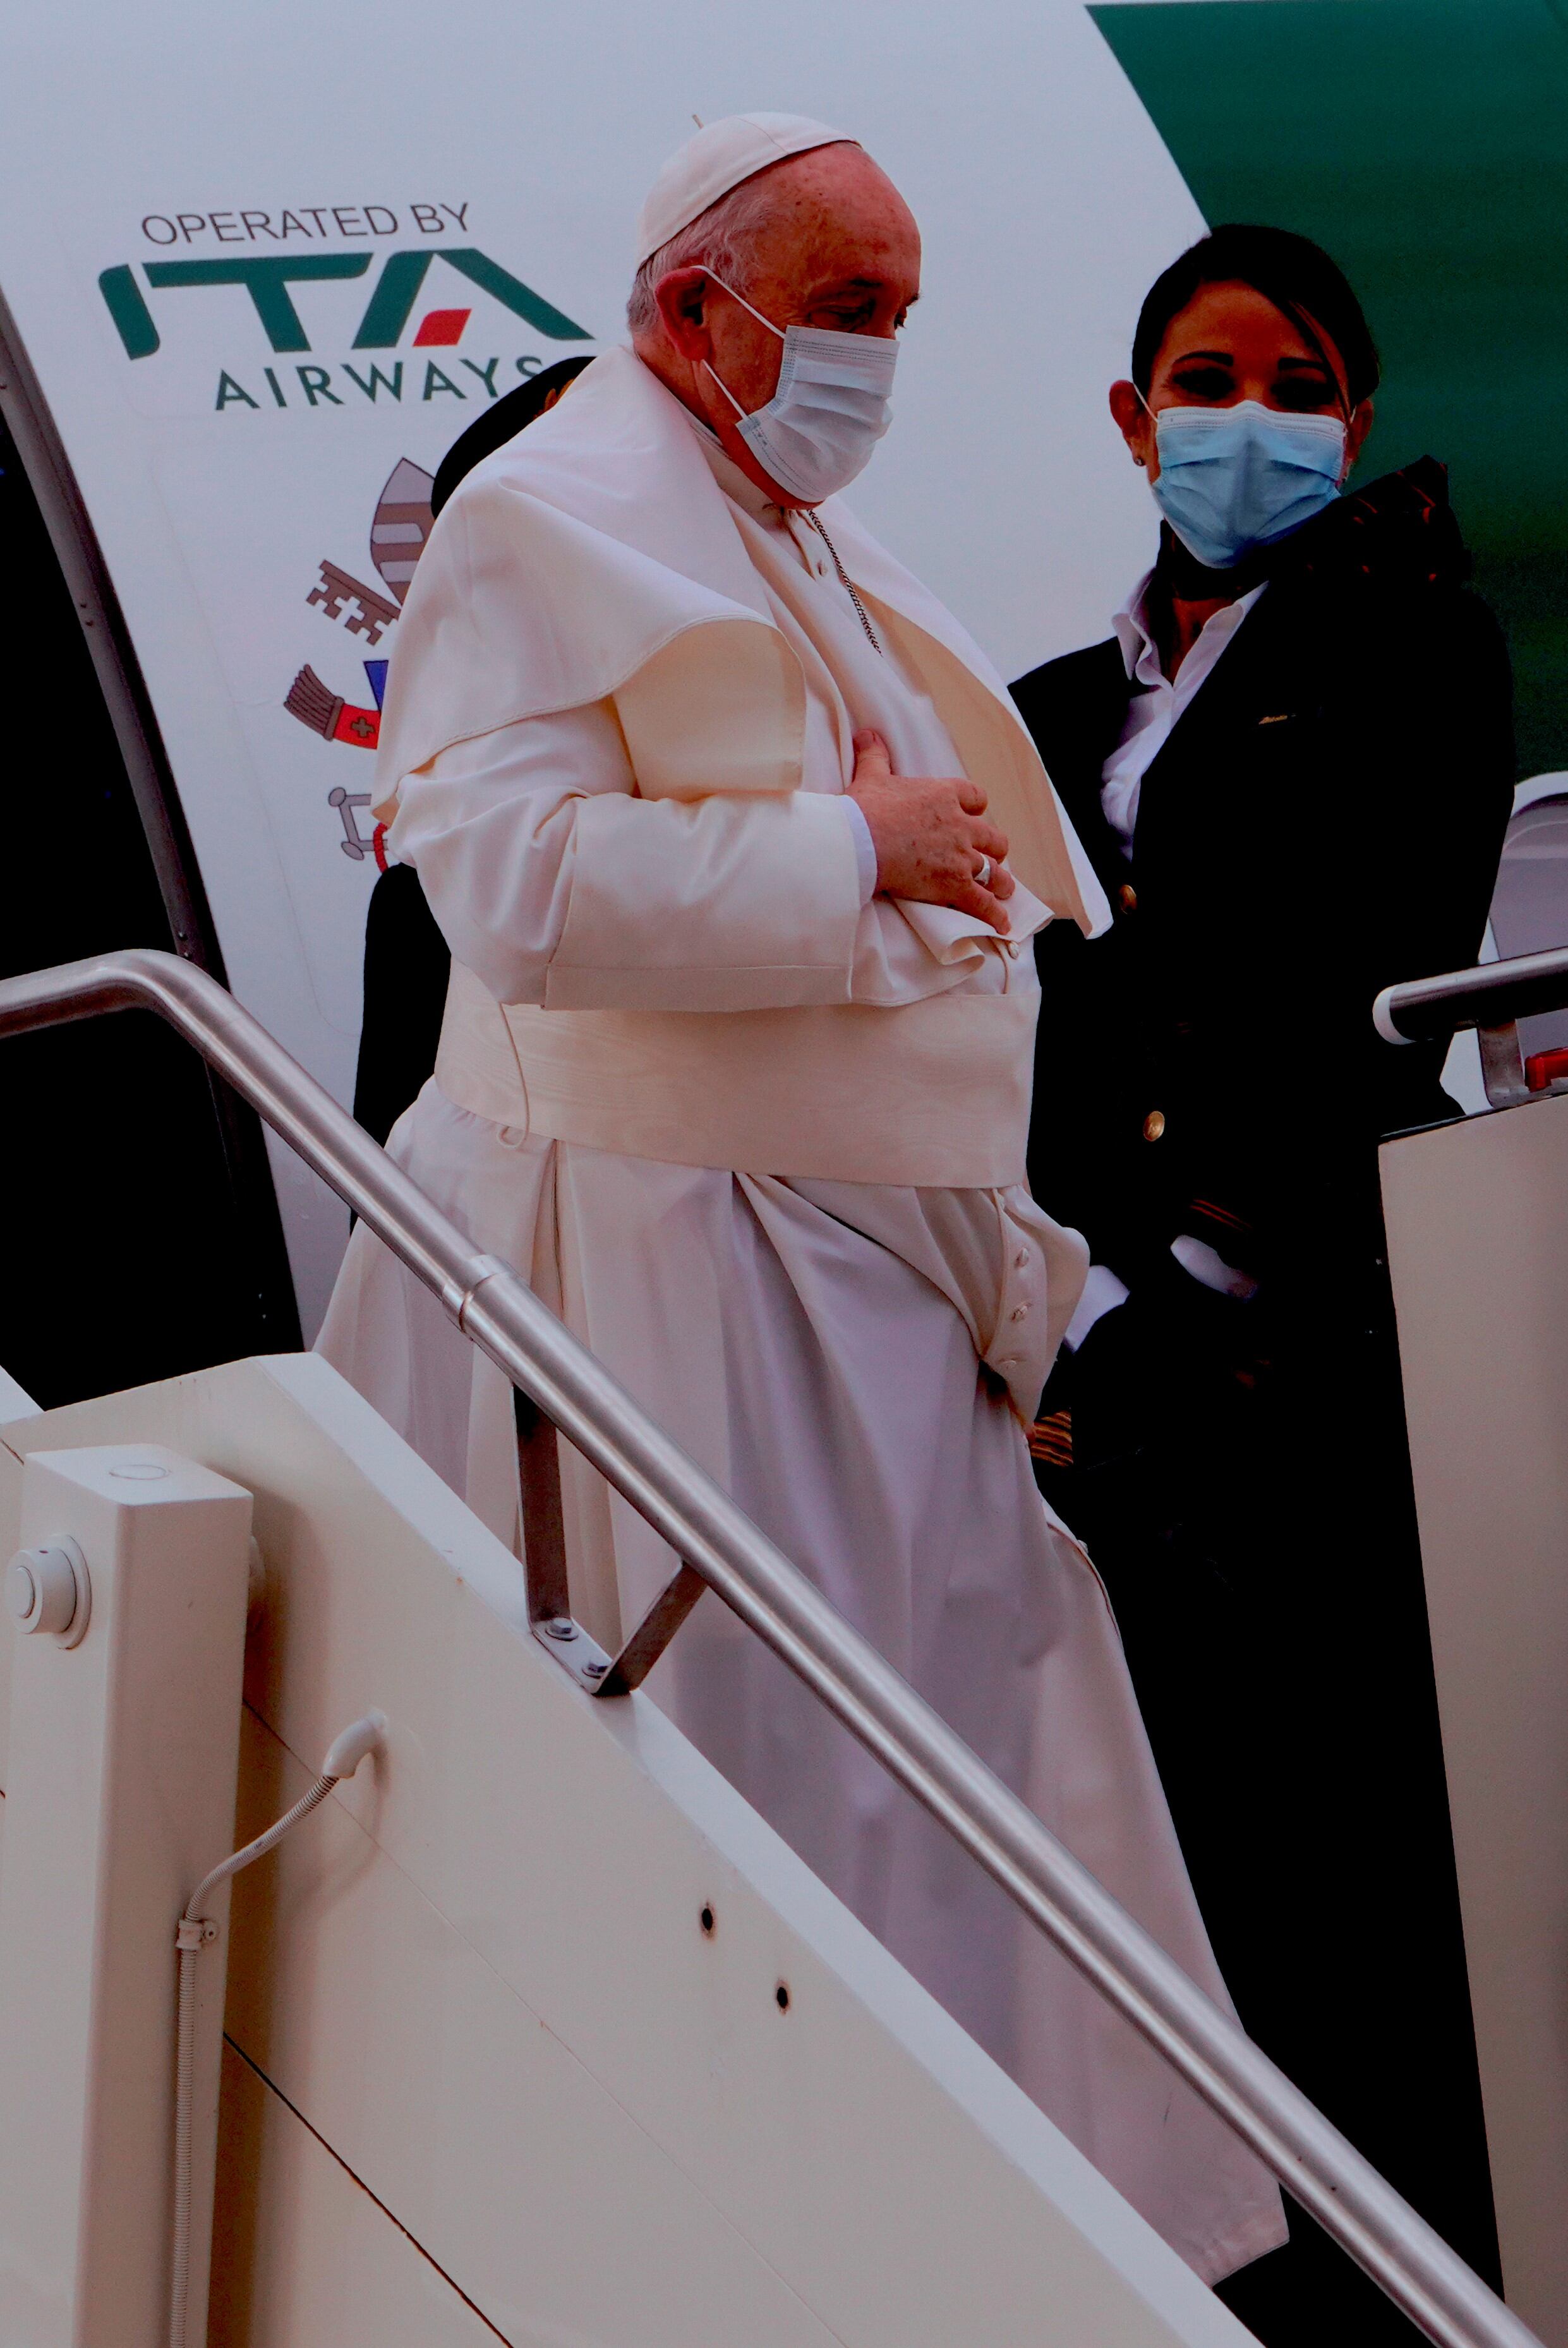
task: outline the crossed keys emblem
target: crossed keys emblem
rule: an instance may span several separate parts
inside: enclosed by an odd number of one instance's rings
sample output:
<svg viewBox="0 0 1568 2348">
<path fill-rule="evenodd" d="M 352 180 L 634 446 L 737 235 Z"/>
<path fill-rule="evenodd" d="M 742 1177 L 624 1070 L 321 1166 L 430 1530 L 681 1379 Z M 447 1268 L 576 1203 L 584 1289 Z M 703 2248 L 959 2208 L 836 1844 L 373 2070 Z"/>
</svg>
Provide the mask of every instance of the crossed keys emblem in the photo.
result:
<svg viewBox="0 0 1568 2348">
<path fill-rule="evenodd" d="M 430 531 L 432 477 L 405 458 L 399 460 L 379 495 L 369 533 L 369 552 L 387 592 L 373 587 L 331 560 L 323 557 L 305 601 L 327 620 L 373 648 L 398 617 L 413 572 Z M 284 698 L 284 707 L 305 726 L 326 740 L 372 751 L 377 746 L 387 661 L 383 657 L 362 661 L 374 706 L 359 705 L 335 692 L 308 663 L 297 672 Z M 327 805 L 338 814 L 343 827 L 342 851 L 357 863 L 371 856 L 384 870 L 384 827 L 377 823 L 367 837 L 359 827 L 359 811 L 370 809 L 372 794 L 336 785 L 327 794 Z"/>
<path fill-rule="evenodd" d="M 307 594 L 306 602 L 321 608 L 328 620 L 342 620 L 349 632 L 362 633 L 369 644 L 376 645 L 387 625 L 397 618 L 399 607 L 325 558 L 320 564 L 320 582 Z"/>
</svg>

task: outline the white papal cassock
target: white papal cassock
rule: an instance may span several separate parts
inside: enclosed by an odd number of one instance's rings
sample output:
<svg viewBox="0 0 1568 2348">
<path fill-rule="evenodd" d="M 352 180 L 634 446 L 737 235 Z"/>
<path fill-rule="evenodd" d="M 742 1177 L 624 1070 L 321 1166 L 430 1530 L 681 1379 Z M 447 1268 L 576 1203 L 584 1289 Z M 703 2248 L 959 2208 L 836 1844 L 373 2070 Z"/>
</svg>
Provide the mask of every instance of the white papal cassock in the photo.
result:
<svg viewBox="0 0 1568 2348">
<path fill-rule="evenodd" d="M 549 416 L 469 476 L 437 524 L 408 595 L 387 703 L 381 793 L 395 855 L 415 866 L 455 957 L 437 1075 L 393 1133 L 393 1154 L 482 1249 L 504 1258 L 1203 1985 L 1222 2000 L 1100 1586 L 1079 1549 L 1041 1511 L 1023 1433 L 1083 1279 L 1084 1248 L 1035 1206 L 1021 1180 L 1037 985 L 1028 939 L 1057 910 L 1088 924 L 1093 887 L 997 679 L 950 617 L 830 500 L 820 532 L 768 502 L 634 355 L 603 355 Z M 1214 2280 L 1284 2239 L 1279 2195 L 1264 2171 L 717 1601 L 704 1598 L 648 1686 L 702 1748 L 1199 2271 Z M 510 1389 L 362 1225 L 354 1235 L 320 1347 L 504 1539 L 517 1538 L 517 1476 Z M 953 911 L 870 897 L 846 802 L 856 728 L 882 734 L 897 773 L 975 776 L 1014 842 L 1013 944 Z M 562 1458 L 575 1612 L 606 1646 L 651 1603 L 675 1562 L 642 1521 L 568 1452 Z"/>
</svg>

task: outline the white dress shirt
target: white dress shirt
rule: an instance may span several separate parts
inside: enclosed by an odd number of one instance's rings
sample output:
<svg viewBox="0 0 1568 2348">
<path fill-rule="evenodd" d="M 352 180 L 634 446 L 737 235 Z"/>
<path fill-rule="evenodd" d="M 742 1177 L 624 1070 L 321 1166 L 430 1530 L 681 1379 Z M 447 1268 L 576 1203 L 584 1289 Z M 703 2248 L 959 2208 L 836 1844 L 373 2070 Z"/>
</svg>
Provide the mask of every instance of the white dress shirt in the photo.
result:
<svg viewBox="0 0 1568 2348">
<path fill-rule="evenodd" d="M 1147 572 L 1112 621 L 1130 678 L 1136 687 L 1119 742 L 1102 769 L 1101 804 L 1108 821 L 1121 841 L 1123 854 L 1130 860 L 1142 778 L 1247 614 L 1265 591 L 1266 581 L 1213 614 L 1204 624 L 1173 681 L 1165 676 L 1148 618 L 1146 600 L 1153 572 Z"/>
<path fill-rule="evenodd" d="M 1147 597 L 1154 572 L 1147 572 L 1112 619 L 1130 679 L 1135 687 L 1120 738 L 1102 768 L 1101 806 L 1127 859 L 1131 860 L 1142 778 L 1169 739 L 1172 730 L 1266 587 L 1266 581 L 1210 616 L 1172 681 L 1165 675 L 1149 621 Z M 1256 1293 L 1257 1282 L 1227 1263 L 1209 1243 L 1184 1233 L 1172 1241 L 1171 1253 L 1190 1275 L 1212 1290 L 1246 1300 Z M 1099 1318 L 1126 1301 L 1129 1290 L 1109 1265 L 1091 1263 L 1082 1295 L 1062 1342 L 1068 1350 L 1076 1349 Z"/>
</svg>

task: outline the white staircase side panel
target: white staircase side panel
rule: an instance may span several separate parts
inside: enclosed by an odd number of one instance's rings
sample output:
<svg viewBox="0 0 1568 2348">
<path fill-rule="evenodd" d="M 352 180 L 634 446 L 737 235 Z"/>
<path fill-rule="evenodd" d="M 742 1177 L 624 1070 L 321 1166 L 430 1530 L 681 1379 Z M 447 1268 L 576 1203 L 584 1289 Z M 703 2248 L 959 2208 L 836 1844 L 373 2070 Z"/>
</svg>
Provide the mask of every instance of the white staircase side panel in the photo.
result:
<svg viewBox="0 0 1568 2348">
<path fill-rule="evenodd" d="M 510 2343 L 626 2338 L 654 2348 L 830 2348 L 842 2335 L 823 2322 L 716 2199 L 712 2178 L 693 2175 L 555 2031 L 463 1929 L 436 1910 L 413 1879 L 370 1842 L 356 1819 L 328 1805 L 318 1833 L 296 1833 L 237 1898 L 227 2023 L 230 2037 Z M 255 1725 L 248 1751 L 242 1835 L 299 1798 L 310 1773 Z M 638 1964 L 635 1916 L 624 1922 L 629 1964 Z M 638 2000 L 645 2029 L 659 2030 L 651 1995 Z M 581 1966 L 593 1967 L 577 1932 L 566 1931 Z M 781 2127 L 800 2155 L 800 2139 L 784 2113 Z M 772 1982 L 757 1983 L 758 2007 L 771 1996 Z"/>
<path fill-rule="evenodd" d="M 17 1548 L 21 1488 L 20 1465 L 15 1454 L 0 1446 L 0 1570 Z M 6 1779 L 7 1727 L 10 1704 L 11 1618 L 0 1609 L 0 1856 L 3 1856 L 4 1795 Z M 16 1421 L 38 1412 L 39 1406 L 0 1365 L 0 1424 Z"/>
<path fill-rule="evenodd" d="M 293 1799 L 342 1723 L 374 1706 L 388 1715 L 387 1752 L 239 1887 L 228 2025 L 242 2052 L 503 2339 L 541 2348 L 635 2340 L 639 2348 L 717 2348 L 839 2341 L 852 2348 L 1240 2343 L 1245 2332 L 1014 2085 L 860 1926 L 645 1698 L 595 1704 L 528 1637 L 519 1564 L 336 1375 L 314 1357 L 274 1357 L 61 1410 L 4 1430 L 13 1450 L 130 1438 L 166 1441 L 252 1489 L 269 1587 L 248 1656 L 242 1829 Z"/>
<path fill-rule="evenodd" d="M 224 2047 L 221 2159 L 228 2189 L 219 2204 L 208 2348 L 495 2348 L 498 2334 L 286 2103 L 231 2046 Z"/>
<path fill-rule="evenodd" d="M 0 1570 L 18 1548 L 22 1476 L 21 1463 L 15 1452 L 0 1443 Z M 7 1759 L 11 1700 L 11 1673 L 15 1635 L 12 1616 L 0 1606 L 0 1866 L 4 1852 L 5 1793 L 8 1779 Z"/>
<path fill-rule="evenodd" d="M 252 1501 L 244 1488 L 160 1445 L 116 1444 L 31 1452 L 23 1477 L 21 1539 L 35 1550 L 68 1539 L 78 1545 L 69 1634 L 13 1637 L 10 1795 L 0 1921 L 0 2336 L 10 2348 L 139 2348 L 163 2333 L 170 2279 L 172 2052 L 175 2021 L 173 1921 L 232 1832 L 236 1802 Z M 223 1974 L 211 1968 L 196 1973 L 189 2108 L 196 2219 L 190 2235 L 190 2275 L 198 2303 L 204 2294 L 219 2091 Z M 221 1892 L 208 1911 L 222 1927 L 228 1910 Z"/>
<path fill-rule="evenodd" d="M 1563 1441 L 1568 1406 L 1568 1097 L 1548 1097 L 1385 1143 L 1380 1159 L 1415 1489 L 1483 2102 L 1507 2301 L 1552 2348 L 1568 2347 L 1568 2048 L 1563 1994 L 1568 1959 L 1568 1447 Z"/>
</svg>

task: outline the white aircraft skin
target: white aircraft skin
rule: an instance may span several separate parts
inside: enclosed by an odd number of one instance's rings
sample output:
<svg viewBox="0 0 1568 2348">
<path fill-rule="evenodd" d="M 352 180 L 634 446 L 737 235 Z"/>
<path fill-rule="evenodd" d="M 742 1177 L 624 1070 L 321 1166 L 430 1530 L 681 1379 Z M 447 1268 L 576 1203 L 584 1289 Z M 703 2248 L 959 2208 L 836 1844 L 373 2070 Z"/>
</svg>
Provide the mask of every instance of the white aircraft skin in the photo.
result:
<svg viewBox="0 0 1568 2348">
<path fill-rule="evenodd" d="M 438 12 L 393 0 L 369 21 L 289 1 L 247 19 L 175 0 L 131 17 L 97 0 L 67 12 L 19 0 L 8 15 L 5 136 L 0 142 L 0 281 L 84 495 L 148 681 L 234 992 L 342 1098 L 352 1091 L 365 903 L 375 875 L 366 723 L 376 698 L 364 663 L 396 654 L 396 601 L 369 543 L 378 498 L 400 459 L 429 474 L 459 430 L 528 366 L 621 337 L 636 206 L 659 164 L 701 118 L 756 106 L 812 111 L 858 135 L 906 191 L 925 233 L 925 292 L 907 334 L 893 429 L 853 497 L 871 525 L 954 607 L 1008 675 L 1099 633 L 1151 546 L 1150 501 L 1104 409 L 1144 288 L 1203 223 L 1132 88 L 1078 0 L 980 0 L 962 12 L 802 0 L 785 18 L 680 1 L 654 14 L 603 0 L 562 8 L 463 0 Z M 552 339 L 449 261 L 432 257 L 394 345 L 355 348 L 390 255 L 480 252 L 590 339 Z M 346 1235 L 346 1217 L 292 1169 L 281 1188 L 306 1334 L 313 1333 Z M 180 267 L 307 257 L 361 273 L 282 286 L 308 348 L 279 349 L 246 283 L 180 283 Z M 384 600 L 377 609 L 322 586 L 324 562 Z M 289 688 L 307 667 L 321 689 L 291 712 Z M 317 728 L 341 703 L 347 733 L 330 740 Z"/>
</svg>

